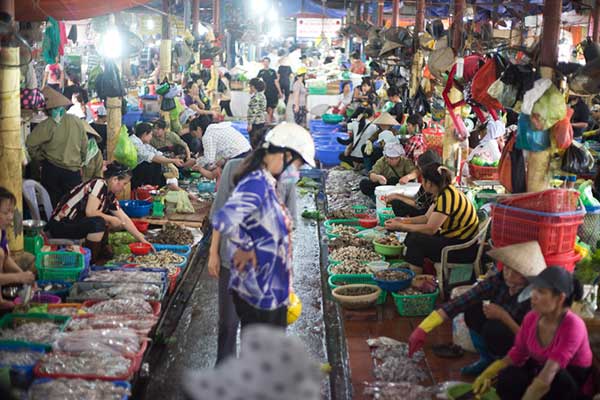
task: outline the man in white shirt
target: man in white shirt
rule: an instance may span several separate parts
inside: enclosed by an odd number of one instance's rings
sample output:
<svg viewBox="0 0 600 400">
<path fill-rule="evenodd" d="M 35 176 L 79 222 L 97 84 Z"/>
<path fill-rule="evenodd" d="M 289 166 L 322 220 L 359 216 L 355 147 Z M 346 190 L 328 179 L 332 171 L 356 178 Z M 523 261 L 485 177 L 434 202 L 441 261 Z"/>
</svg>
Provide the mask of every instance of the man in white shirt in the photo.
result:
<svg viewBox="0 0 600 400">
<path fill-rule="evenodd" d="M 199 172 L 205 177 L 209 179 L 215 179 L 224 163 L 230 159 L 251 151 L 251 147 L 249 141 L 239 132 L 234 128 L 230 122 L 211 123 L 209 118 L 205 116 L 199 116 L 201 119 L 199 129 L 201 133 L 201 137 L 203 150 L 203 155 L 197 159 L 197 164 L 192 169 Z"/>
</svg>

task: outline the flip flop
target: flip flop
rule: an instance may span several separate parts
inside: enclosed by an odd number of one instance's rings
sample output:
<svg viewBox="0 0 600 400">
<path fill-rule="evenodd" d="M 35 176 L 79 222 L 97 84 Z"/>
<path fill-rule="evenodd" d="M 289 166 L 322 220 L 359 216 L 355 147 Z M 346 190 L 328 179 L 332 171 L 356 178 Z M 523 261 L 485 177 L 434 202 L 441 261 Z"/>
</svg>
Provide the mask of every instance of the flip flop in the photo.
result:
<svg viewBox="0 0 600 400">
<path fill-rule="evenodd" d="M 432 347 L 432 351 L 437 357 L 450 359 L 461 358 L 464 354 L 464 349 L 461 347 L 452 343 L 447 343 L 449 344 L 436 345 Z"/>
</svg>

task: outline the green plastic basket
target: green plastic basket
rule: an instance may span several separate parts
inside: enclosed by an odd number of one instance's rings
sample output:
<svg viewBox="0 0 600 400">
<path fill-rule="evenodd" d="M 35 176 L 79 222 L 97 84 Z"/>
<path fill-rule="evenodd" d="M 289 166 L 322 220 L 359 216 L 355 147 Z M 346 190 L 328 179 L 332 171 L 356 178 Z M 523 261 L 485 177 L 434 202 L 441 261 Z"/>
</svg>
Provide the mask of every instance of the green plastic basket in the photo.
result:
<svg viewBox="0 0 600 400">
<path fill-rule="evenodd" d="M 325 225 L 326 230 L 330 230 L 333 226 L 333 224 L 340 225 L 344 225 L 353 226 L 358 228 L 362 230 L 363 228 L 359 225 L 358 218 L 353 218 L 351 219 L 329 219 L 324 222 L 324 227 Z"/>
<path fill-rule="evenodd" d="M 342 285 L 336 285 L 336 282 L 343 282 L 346 284 L 369 284 L 376 285 L 376 282 L 372 278 L 371 274 L 336 274 L 330 276 L 328 280 L 328 284 L 331 290 L 332 290 Z M 377 300 L 377 304 L 384 304 L 386 300 L 387 296 L 387 291 L 382 290 Z"/>
<path fill-rule="evenodd" d="M 385 222 L 386 221 L 390 219 L 395 218 L 395 216 L 391 207 L 385 207 L 378 211 L 377 214 L 380 226 L 384 226 Z M 391 213 L 383 213 L 379 211 L 391 211 Z"/>
<path fill-rule="evenodd" d="M 401 316 L 425 316 L 431 313 L 434 309 L 436 300 L 439 294 L 439 290 L 429 294 L 403 295 L 395 293 L 392 293 L 397 310 Z"/>
<path fill-rule="evenodd" d="M 42 252 L 37 255 L 36 260 L 36 267 L 38 274 L 39 280 L 59 280 L 73 282 L 78 280 L 85 267 L 85 263 L 83 254 L 75 252 L 58 252 Z"/>
<path fill-rule="evenodd" d="M 52 322 L 58 325 L 61 332 L 64 331 L 68 323 L 71 318 L 67 316 L 54 315 L 38 313 L 29 313 L 27 314 L 8 314 L 3 316 L 0 320 L 0 330 L 11 328 L 20 323 L 29 321 Z M 52 347 L 52 343 L 29 342 L 13 340 L 0 340 L 0 345 L 12 343 L 19 343 L 29 345 L 44 345 L 49 351 Z"/>
</svg>

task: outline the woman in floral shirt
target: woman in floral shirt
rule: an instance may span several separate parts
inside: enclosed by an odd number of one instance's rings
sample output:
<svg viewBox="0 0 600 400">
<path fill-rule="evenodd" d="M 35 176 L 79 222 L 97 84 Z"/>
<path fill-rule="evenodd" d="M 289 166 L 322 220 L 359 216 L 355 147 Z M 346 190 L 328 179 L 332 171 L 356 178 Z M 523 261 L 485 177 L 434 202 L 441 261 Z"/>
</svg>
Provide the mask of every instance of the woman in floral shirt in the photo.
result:
<svg viewBox="0 0 600 400">
<path fill-rule="evenodd" d="M 254 78 L 249 81 L 251 98 L 248 105 L 248 125 L 247 130 L 250 136 L 252 147 L 255 148 L 259 144 L 263 137 L 262 136 L 266 119 L 267 100 L 264 93 L 265 85 L 261 79 L 257 78 Z"/>
</svg>

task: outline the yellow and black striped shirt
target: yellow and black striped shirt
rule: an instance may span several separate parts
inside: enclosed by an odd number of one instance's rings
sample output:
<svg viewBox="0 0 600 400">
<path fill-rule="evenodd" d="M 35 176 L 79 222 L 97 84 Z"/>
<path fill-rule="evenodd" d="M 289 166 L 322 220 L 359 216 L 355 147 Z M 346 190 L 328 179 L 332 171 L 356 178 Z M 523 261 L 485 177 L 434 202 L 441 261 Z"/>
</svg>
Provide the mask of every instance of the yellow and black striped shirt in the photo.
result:
<svg viewBox="0 0 600 400">
<path fill-rule="evenodd" d="M 436 200 L 434 211 L 444 214 L 448 217 L 440 229 L 439 234 L 446 237 L 467 240 L 471 239 L 477 234 L 479 223 L 475 207 L 473 205 L 464 194 L 452 185 L 448 185 L 438 196 Z"/>
</svg>

